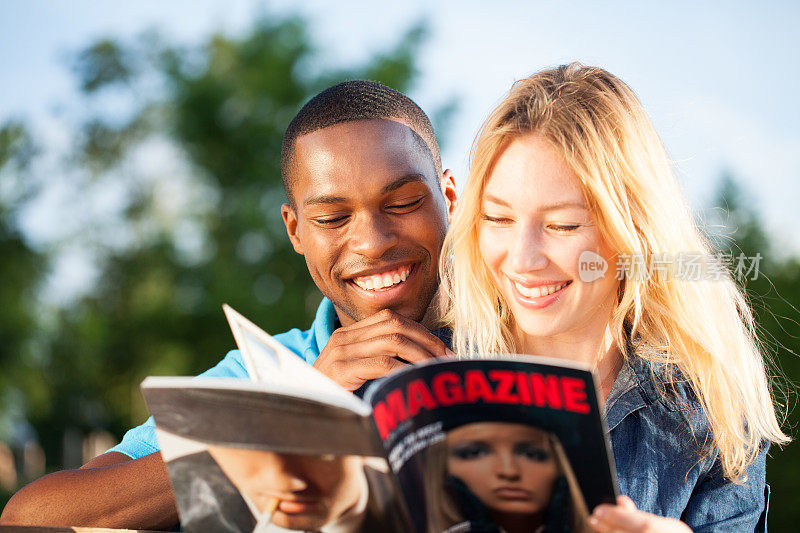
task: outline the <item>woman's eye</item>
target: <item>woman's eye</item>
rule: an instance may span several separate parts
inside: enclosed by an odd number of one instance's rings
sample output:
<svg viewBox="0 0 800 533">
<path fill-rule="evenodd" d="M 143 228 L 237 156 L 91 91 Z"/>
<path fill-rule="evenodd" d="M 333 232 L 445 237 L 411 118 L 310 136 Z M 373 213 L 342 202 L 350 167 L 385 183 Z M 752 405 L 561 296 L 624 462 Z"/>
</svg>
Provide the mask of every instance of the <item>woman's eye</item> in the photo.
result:
<svg viewBox="0 0 800 533">
<path fill-rule="evenodd" d="M 506 217 L 484 214 L 482 216 L 483 220 L 490 223 L 502 225 L 505 224 L 509 224 L 513 221 L 511 219 Z"/>
<path fill-rule="evenodd" d="M 550 452 L 548 451 L 538 444 L 530 443 L 521 443 L 516 445 L 514 450 L 516 454 L 532 461 L 543 462 L 550 460 Z"/>
<path fill-rule="evenodd" d="M 451 455 L 462 460 L 467 460 L 476 459 L 484 456 L 489 453 L 489 448 L 484 443 L 467 443 L 454 446 L 451 450 Z"/>
<path fill-rule="evenodd" d="M 555 224 L 551 224 L 547 227 L 555 231 L 562 232 L 568 232 L 573 231 L 580 227 L 580 224 L 566 225 Z"/>
</svg>

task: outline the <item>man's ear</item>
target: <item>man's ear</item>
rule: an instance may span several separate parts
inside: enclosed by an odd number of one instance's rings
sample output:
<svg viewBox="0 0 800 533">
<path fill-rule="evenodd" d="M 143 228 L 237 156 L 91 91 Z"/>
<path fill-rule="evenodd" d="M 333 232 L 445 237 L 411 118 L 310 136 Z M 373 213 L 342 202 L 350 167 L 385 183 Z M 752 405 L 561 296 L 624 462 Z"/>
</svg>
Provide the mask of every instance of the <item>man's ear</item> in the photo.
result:
<svg viewBox="0 0 800 533">
<path fill-rule="evenodd" d="M 457 193 L 454 176 L 451 170 L 449 169 L 444 171 L 440 184 L 442 192 L 447 204 L 448 222 L 452 222 L 452 217 L 454 213 L 457 201 Z"/>
<path fill-rule="evenodd" d="M 298 223 L 297 214 L 294 208 L 288 204 L 282 204 L 281 209 L 281 214 L 286 228 L 287 234 L 292 244 L 295 251 L 299 254 L 303 255 L 303 248 L 298 233 Z"/>
</svg>

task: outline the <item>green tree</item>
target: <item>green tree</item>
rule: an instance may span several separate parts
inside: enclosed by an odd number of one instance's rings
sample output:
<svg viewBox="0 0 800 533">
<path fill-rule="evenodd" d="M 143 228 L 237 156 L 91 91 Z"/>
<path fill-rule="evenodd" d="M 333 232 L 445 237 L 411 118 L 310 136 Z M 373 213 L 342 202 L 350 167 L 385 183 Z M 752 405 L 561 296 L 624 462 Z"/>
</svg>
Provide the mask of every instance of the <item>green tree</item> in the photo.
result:
<svg viewBox="0 0 800 533">
<path fill-rule="evenodd" d="M 11 122 L 0 128 L 0 259 L 0 278 L 4 286 L 0 293 L 0 389 L 0 442 L 11 443 L 15 433 L 15 426 L 25 420 L 25 393 L 27 389 L 36 389 L 36 376 L 30 372 L 34 358 L 38 326 L 36 318 L 37 292 L 46 268 L 46 258 L 30 246 L 19 228 L 19 211 L 36 192 L 37 188 L 29 173 L 29 164 L 35 153 L 34 143 L 21 123 Z M 10 496 L 0 493 L 0 505 Z"/>
<path fill-rule="evenodd" d="M 101 39 L 77 54 L 72 66 L 84 99 L 72 109 L 77 122 L 71 159 L 81 197 L 90 205 L 104 200 L 103 194 L 125 199 L 115 215 L 92 219 L 74 239 L 97 258 L 100 274 L 91 292 L 57 311 L 46 350 L 37 368 L 45 382 L 29 399 L 26 414 L 38 433 L 51 467 L 58 467 L 64 433 L 104 428 L 118 435 L 147 416 L 137 386 L 149 374 L 194 374 L 211 366 L 234 344 L 220 307 L 227 302 L 271 333 L 309 324 L 321 297 L 308 276 L 304 262 L 289 246 L 278 208 L 285 200 L 280 177 L 279 156 L 283 130 L 302 104 L 322 88 L 343 79 L 370 78 L 407 92 L 417 77 L 416 56 L 426 33 L 423 25 L 410 28 L 394 46 L 360 65 L 334 70 L 324 68 L 303 19 L 261 19 L 243 36 L 213 35 L 197 47 L 177 47 L 151 32 L 129 42 Z M 453 107 L 446 104 L 438 116 L 445 116 Z"/>
<path fill-rule="evenodd" d="M 757 257 L 758 267 L 745 276 L 735 276 L 744 288 L 756 318 L 765 356 L 774 363 L 775 379 L 774 393 L 782 411 L 788 415 L 784 424 L 784 431 L 796 434 L 800 416 L 796 409 L 797 385 L 791 379 L 800 374 L 800 264 L 798 257 L 781 253 L 767 235 L 762 220 L 753 206 L 747 202 L 747 197 L 731 175 L 725 174 L 720 183 L 715 202 L 721 215 L 716 222 L 726 230 L 717 239 L 718 249 L 731 255 L 734 270 L 740 257 L 744 262 L 748 271 Z M 800 450 L 793 444 L 781 450 L 773 446 L 767 464 L 767 479 L 772 489 L 769 523 L 777 531 L 788 531 L 793 529 L 800 519 L 800 512 L 794 499 L 800 492 Z"/>
<path fill-rule="evenodd" d="M 29 163 L 36 152 L 31 137 L 22 124 L 11 122 L 0 128 L 0 258 L 0 278 L 3 282 L 3 289 L 0 293 L 0 366 L 4 371 L 0 373 L 0 439 L 7 442 L 11 439 L 13 423 L 23 415 L 24 406 L 19 386 L 20 380 L 32 361 L 30 357 L 38 326 L 36 319 L 38 288 L 46 268 L 45 256 L 30 246 L 19 228 L 19 212 L 38 191 L 35 182 L 29 178 Z"/>
</svg>

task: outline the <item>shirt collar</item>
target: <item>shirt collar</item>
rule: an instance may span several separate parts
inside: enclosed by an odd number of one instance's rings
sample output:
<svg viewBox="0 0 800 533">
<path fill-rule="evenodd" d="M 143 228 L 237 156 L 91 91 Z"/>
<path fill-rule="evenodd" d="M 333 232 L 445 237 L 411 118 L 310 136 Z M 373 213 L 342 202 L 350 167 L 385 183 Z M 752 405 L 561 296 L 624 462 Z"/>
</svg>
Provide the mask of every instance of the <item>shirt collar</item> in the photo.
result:
<svg viewBox="0 0 800 533">
<path fill-rule="evenodd" d="M 313 324 L 314 338 L 317 350 L 317 354 L 321 353 L 327 344 L 338 324 L 338 316 L 335 308 L 332 303 L 327 297 L 323 297 L 322 301 L 319 306 Z"/>
<path fill-rule="evenodd" d="M 626 357 L 603 407 L 606 420 L 608 431 L 612 430 L 626 417 L 633 412 L 648 405 L 639 380 L 628 358 Z M 636 357 L 632 353 L 630 357 Z"/>
<path fill-rule="evenodd" d="M 658 398 L 650 375 L 649 364 L 637 355 L 642 350 L 647 348 L 641 343 L 635 342 L 628 337 L 628 343 L 626 349 L 626 354 L 621 368 L 612 386 L 603 408 L 608 430 L 612 430 L 626 417 L 635 411 L 653 403 Z"/>
<path fill-rule="evenodd" d="M 643 342 L 635 340 L 628 340 L 627 355 L 605 403 L 604 411 L 609 432 L 632 412 L 647 406 L 657 404 L 667 410 L 696 410 L 701 408 L 690 384 L 680 372 L 675 371 L 668 373 L 662 364 L 651 362 L 647 356 L 655 352 L 655 348 Z"/>
</svg>

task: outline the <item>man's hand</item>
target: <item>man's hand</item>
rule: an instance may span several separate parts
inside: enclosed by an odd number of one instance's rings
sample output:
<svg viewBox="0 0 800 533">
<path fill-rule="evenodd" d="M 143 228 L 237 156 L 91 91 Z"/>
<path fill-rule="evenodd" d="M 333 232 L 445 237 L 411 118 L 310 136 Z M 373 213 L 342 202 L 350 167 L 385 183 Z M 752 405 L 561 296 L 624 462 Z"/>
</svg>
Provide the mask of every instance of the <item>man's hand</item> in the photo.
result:
<svg viewBox="0 0 800 533">
<path fill-rule="evenodd" d="M 590 518 L 590 525 L 598 533 L 626 532 L 637 533 L 691 533 L 689 526 L 677 519 L 662 517 L 638 510 L 632 500 L 626 496 L 618 496 L 616 505 L 600 505 L 596 507 Z"/>
<path fill-rule="evenodd" d="M 391 310 L 383 310 L 361 321 L 335 331 L 313 366 L 347 390 L 353 391 L 359 388 L 365 381 L 379 378 L 410 363 L 417 363 L 431 358 L 453 355 L 443 342 L 430 333 L 425 327 Z"/>
</svg>

